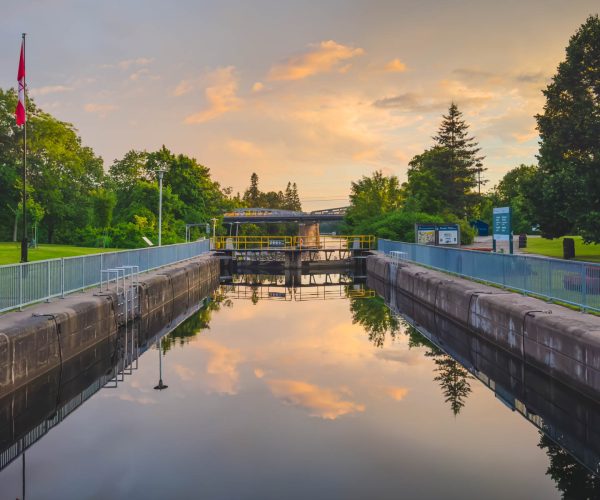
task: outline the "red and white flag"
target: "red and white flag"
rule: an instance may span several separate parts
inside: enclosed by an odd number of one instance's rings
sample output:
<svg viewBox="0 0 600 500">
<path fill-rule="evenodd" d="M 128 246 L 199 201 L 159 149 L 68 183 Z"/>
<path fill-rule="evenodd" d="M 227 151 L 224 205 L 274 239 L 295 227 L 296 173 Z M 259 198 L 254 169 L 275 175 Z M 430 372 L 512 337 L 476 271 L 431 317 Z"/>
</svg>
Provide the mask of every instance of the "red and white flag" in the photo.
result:
<svg viewBox="0 0 600 500">
<path fill-rule="evenodd" d="M 17 81 L 18 79 L 18 101 L 15 113 L 16 120 L 16 124 L 19 126 L 24 125 L 26 120 L 25 101 L 25 62 L 24 43 L 22 42 L 18 72 Z"/>
</svg>

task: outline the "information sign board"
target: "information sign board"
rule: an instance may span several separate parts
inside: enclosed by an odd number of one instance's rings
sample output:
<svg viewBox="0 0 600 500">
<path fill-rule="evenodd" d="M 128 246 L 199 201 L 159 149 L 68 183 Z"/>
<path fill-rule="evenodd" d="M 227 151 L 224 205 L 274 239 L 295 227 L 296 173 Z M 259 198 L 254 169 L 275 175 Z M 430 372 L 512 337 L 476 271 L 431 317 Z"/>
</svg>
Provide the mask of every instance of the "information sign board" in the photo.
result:
<svg viewBox="0 0 600 500">
<path fill-rule="evenodd" d="M 415 239 L 416 243 L 426 245 L 436 245 L 436 226 L 431 224 L 426 225 L 424 224 L 415 224 Z"/>
<path fill-rule="evenodd" d="M 459 245 L 460 239 L 459 227 L 456 223 L 456 225 L 441 225 L 437 227 L 438 235 L 438 240 L 437 244 L 441 246 L 446 246 L 451 245 L 455 246 Z"/>
<path fill-rule="evenodd" d="M 510 207 L 498 207 L 493 209 L 493 240 L 510 241 L 512 237 L 512 225 L 511 221 L 512 215 Z"/>
</svg>

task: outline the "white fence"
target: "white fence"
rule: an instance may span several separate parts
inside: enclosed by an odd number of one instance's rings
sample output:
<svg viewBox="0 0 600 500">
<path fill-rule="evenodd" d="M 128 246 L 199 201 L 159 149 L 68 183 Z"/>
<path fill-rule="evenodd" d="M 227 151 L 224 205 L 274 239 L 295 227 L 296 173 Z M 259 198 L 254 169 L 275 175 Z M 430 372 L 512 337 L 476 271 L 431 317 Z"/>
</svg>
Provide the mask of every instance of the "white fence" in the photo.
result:
<svg viewBox="0 0 600 500">
<path fill-rule="evenodd" d="M 378 239 L 378 249 L 396 259 L 415 262 L 443 271 L 494 284 L 541 297 L 574 305 L 586 310 L 600 311 L 600 265 L 586 262 L 562 260 L 529 255 L 515 255 L 448 248 Z"/>
<path fill-rule="evenodd" d="M 195 257 L 210 250 L 210 240 L 201 240 L 195 242 L 113 252 L 95 254 L 0 266 L 0 312 L 6 311 L 55 297 L 63 297 L 67 294 L 100 284 L 102 271 L 127 266 L 138 266 L 140 273 Z"/>
</svg>

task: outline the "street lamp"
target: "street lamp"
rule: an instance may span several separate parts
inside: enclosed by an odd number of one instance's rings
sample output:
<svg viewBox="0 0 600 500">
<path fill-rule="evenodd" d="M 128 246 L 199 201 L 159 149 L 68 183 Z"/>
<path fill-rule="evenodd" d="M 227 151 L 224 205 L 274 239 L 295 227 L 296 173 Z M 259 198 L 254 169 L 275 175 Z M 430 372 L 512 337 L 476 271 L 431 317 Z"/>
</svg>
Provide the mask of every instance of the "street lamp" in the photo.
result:
<svg viewBox="0 0 600 500">
<path fill-rule="evenodd" d="M 162 366 L 161 345 L 161 340 L 160 338 L 157 342 L 158 351 L 159 355 L 159 380 L 158 385 L 154 387 L 155 390 L 159 390 L 160 391 L 165 389 L 169 387 L 163 383 L 162 376 Z"/>
<path fill-rule="evenodd" d="M 158 235 L 158 246 L 162 246 L 162 197 L 163 177 L 166 170 L 162 165 L 157 171 L 159 179 L 159 212 Z"/>
<path fill-rule="evenodd" d="M 213 223 L 213 247 L 216 251 L 216 224 L 217 218 L 211 218 L 211 220 Z"/>
</svg>

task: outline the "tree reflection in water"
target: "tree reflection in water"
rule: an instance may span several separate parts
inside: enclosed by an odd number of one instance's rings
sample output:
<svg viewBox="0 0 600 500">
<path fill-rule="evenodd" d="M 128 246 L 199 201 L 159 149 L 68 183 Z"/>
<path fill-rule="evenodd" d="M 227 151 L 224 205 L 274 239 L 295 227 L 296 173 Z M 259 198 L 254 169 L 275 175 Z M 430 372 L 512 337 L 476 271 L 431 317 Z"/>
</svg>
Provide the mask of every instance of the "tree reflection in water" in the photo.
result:
<svg viewBox="0 0 600 500">
<path fill-rule="evenodd" d="M 595 499 L 600 498 L 600 477 L 596 476 L 578 462 L 567 452 L 542 432 L 540 432 L 540 442 L 537 446 L 545 451 L 550 460 L 550 464 L 546 472 L 556 483 L 557 488 L 562 494 L 564 499 Z"/>
<path fill-rule="evenodd" d="M 209 324 L 211 320 L 213 312 L 219 311 L 222 307 L 233 308 L 233 301 L 227 297 L 226 291 L 223 287 L 219 287 L 213 294 L 210 301 L 195 314 L 191 316 L 169 334 L 161 339 L 163 354 L 170 350 L 178 341 L 180 346 L 188 343 L 190 339 L 194 337 L 202 331 L 210 328 Z"/>
<path fill-rule="evenodd" d="M 364 328 L 368 335 L 371 342 L 377 347 L 383 347 L 387 335 L 388 333 L 393 341 L 400 330 L 400 320 L 390 310 L 385 304 L 381 297 L 375 296 L 375 297 L 364 299 L 358 298 L 354 299 L 350 299 L 350 308 L 353 318 L 353 324 L 359 324 Z"/>
<path fill-rule="evenodd" d="M 383 298 L 377 296 L 372 298 L 350 300 L 350 307 L 353 317 L 353 323 L 358 323 L 365 329 L 371 342 L 377 347 L 383 347 L 387 334 L 394 341 L 400 331 L 408 336 L 408 348 L 422 347 L 426 349 L 425 356 L 433 358 L 436 368 L 437 376 L 433 379 L 439 383 L 446 402 L 450 407 L 454 415 L 458 415 L 466 403 L 466 399 L 472 391 L 469 380 L 473 378 L 463 366 L 438 348 L 415 328 L 393 313 L 385 304 Z"/>
</svg>

